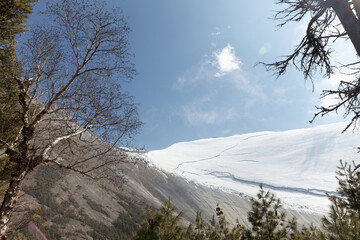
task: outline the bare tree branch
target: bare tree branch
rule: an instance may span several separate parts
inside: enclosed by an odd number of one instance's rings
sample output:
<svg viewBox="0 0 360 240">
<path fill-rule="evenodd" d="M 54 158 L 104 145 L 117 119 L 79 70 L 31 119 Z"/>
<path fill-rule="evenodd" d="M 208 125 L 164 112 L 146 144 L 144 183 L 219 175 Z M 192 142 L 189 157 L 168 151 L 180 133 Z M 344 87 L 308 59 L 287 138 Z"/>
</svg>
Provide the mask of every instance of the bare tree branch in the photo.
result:
<svg viewBox="0 0 360 240">
<path fill-rule="evenodd" d="M 55 140 L 44 149 L 40 155 L 45 158 L 46 158 L 49 151 L 53 148 L 61 141 L 63 141 L 72 137 L 74 137 L 88 130 L 90 128 L 84 128 L 80 130 L 73 133 L 56 138 Z"/>
<path fill-rule="evenodd" d="M 350 122 L 344 130 L 345 132 L 352 124 L 355 128 L 360 117 L 360 102 L 359 98 L 360 88 L 360 84 L 359 77 L 360 69 L 357 62 L 348 64 L 339 63 L 336 67 L 331 60 L 331 54 L 333 50 L 328 43 L 334 43 L 340 39 L 345 40 L 350 39 L 356 52 L 354 54 L 360 57 L 360 22 L 359 18 L 360 8 L 360 0 L 351 0 L 347 1 L 339 0 L 278 0 L 277 3 L 285 7 L 275 15 L 275 20 L 281 21 L 278 25 L 280 28 L 290 22 L 298 22 L 306 19 L 305 17 L 310 16 L 306 31 L 302 40 L 292 53 L 273 63 L 263 63 L 267 70 L 273 71 L 278 78 L 285 73 L 289 66 L 294 66 L 304 74 L 305 79 L 312 79 L 316 72 L 321 72 L 326 77 L 330 77 L 335 72 L 343 74 L 340 69 L 345 69 L 349 72 L 345 74 L 354 76 L 354 81 L 341 81 L 337 90 L 324 90 L 320 97 L 332 97 L 338 99 L 338 103 L 328 106 L 322 106 L 317 108 L 318 112 L 314 114 L 314 118 L 309 122 L 313 122 L 318 116 L 323 116 L 333 112 L 337 112 L 341 109 L 345 109 L 344 118 L 350 117 Z"/>
<path fill-rule="evenodd" d="M 21 124 L 18 134 L 9 140 L 1 139 L 0 143 L 4 144 L 9 161 L 16 164 L 16 170 L 11 177 L 9 188 L 5 195 L 0 211 L 0 237 L 5 238 L 10 218 L 19 194 L 22 181 L 27 174 L 40 164 L 51 164 L 74 171 L 94 179 L 105 178 L 114 180 L 118 179 L 116 168 L 117 164 L 130 163 L 136 157 L 120 147 L 127 147 L 141 125 L 133 98 L 122 90 L 122 84 L 133 79 L 136 72 L 131 61 L 132 55 L 129 51 L 128 35 L 130 30 L 120 10 L 108 11 L 104 3 L 96 0 L 60 0 L 48 5 L 45 13 L 48 17 L 47 25 L 35 26 L 20 43 L 18 55 L 22 65 L 22 71 L 14 79 L 19 89 L 18 99 Z"/>
</svg>

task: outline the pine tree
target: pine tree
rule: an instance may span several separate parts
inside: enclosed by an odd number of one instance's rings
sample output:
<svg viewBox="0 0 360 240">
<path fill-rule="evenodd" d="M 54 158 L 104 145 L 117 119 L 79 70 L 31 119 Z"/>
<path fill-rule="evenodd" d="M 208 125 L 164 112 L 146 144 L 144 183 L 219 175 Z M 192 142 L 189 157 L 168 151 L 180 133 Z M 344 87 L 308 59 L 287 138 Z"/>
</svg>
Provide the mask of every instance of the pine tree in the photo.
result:
<svg viewBox="0 0 360 240">
<path fill-rule="evenodd" d="M 142 223 L 140 228 L 137 233 L 133 236 L 132 240 L 185 240 L 185 229 L 178 224 L 182 216 L 182 212 L 178 213 L 176 208 L 171 202 L 169 197 L 163 204 L 159 211 L 154 211 L 151 206 L 150 206 L 145 215 Z"/>
<path fill-rule="evenodd" d="M 192 240 L 201 240 L 205 239 L 207 227 L 208 224 L 204 221 L 202 217 L 202 214 L 199 210 L 196 215 L 196 217 L 195 224 L 190 224 L 187 229 L 186 234 L 186 238 Z"/>
<path fill-rule="evenodd" d="M 251 224 L 251 228 L 247 228 L 241 225 L 240 226 L 240 238 L 236 239 L 245 240 L 280 240 L 284 239 L 295 240 L 325 240 L 325 236 L 322 231 L 321 231 L 312 224 L 309 228 L 302 226 L 301 230 L 297 229 L 299 225 L 296 219 L 297 218 L 287 219 L 285 212 L 280 208 L 282 207 L 281 202 L 274 194 L 269 191 L 265 191 L 261 184 L 256 198 L 251 198 L 251 209 L 248 213 L 248 220 Z"/>
<path fill-rule="evenodd" d="M 178 239 L 201 240 L 281 240 L 285 239 L 290 240 L 356 240 L 360 239 L 360 172 L 360 165 L 356 165 L 354 161 L 352 165 L 341 162 L 337 176 L 339 184 L 336 195 L 328 195 L 332 204 L 328 216 L 323 217 L 323 231 L 312 224 L 308 227 L 303 226 L 299 230 L 299 226 L 295 218 L 288 220 L 285 213 L 281 208 L 281 202 L 274 194 L 266 190 L 261 186 L 256 198 L 251 198 L 251 209 L 248 213 L 248 220 L 252 227 L 248 228 L 238 222 L 236 226 L 231 227 L 223 214 L 214 215 L 210 221 L 206 222 L 202 217 L 201 212 L 197 213 L 195 224 L 190 224 L 186 231 L 179 224 L 181 214 L 175 215 L 176 209 L 172 204 L 169 199 L 164 203 L 161 212 L 155 212 L 150 208 L 143 223 L 141 228 L 137 234 L 136 240 L 145 239 Z M 179 238 L 170 238 L 175 234 L 171 234 L 176 232 Z M 215 209 L 220 209 L 219 204 Z"/>
<path fill-rule="evenodd" d="M 4 50 L 0 50 L 0 132 L 1 138 L 7 141 L 16 135 L 19 130 L 19 127 L 21 122 L 19 112 L 19 104 L 17 100 L 18 89 L 14 80 L 14 76 L 18 75 L 22 72 L 16 60 L 16 55 L 14 46 L 9 46 Z M 9 162 L 9 157 L 2 155 L 4 156 L 0 156 L 0 181 L 7 180 L 10 176 L 12 170 L 15 166 L 14 164 Z M 0 149 L 4 149 L 4 145 L 0 141 Z"/>
<path fill-rule="evenodd" d="M 147 211 L 141 224 L 141 227 L 133 237 L 132 239 L 135 240 L 144 240 L 159 239 L 158 234 L 158 230 L 160 223 L 162 220 L 163 216 L 157 212 L 153 210 L 152 206 L 150 206 Z"/>
<path fill-rule="evenodd" d="M 334 240 L 347 239 L 360 239 L 360 191 L 360 181 L 358 169 L 359 167 L 353 161 L 353 166 L 350 165 L 341 161 L 339 169 L 337 173 L 338 177 L 339 187 L 337 190 L 338 195 L 329 195 L 329 198 L 332 204 L 331 206 L 329 215 L 323 218 L 324 229 L 327 231 L 328 239 Z"/>
<path fill-rule="evenodd" d="M 337 191 L 342 197 L 342 204 L 344 204 L 346 208 L 356 211 L 359 215 L 360 213 L 360 165 L 356 165 L 353 161 L 353 167 L 347 163 L 340 162 L 339 172 L 337 170 L 337 178 L 339 185 L 339 189 L 338 187 Z"/>
<path fill-rule="evenodd" d="M 300 231 L 295 230 L 294 232 L 295 233 L 290 235 L 292 240 L 326 240 L 325 234 L 319 229 L 312 224 L 311 225 L 309 228 L 303 226 L 302 230 Z"/>
<path fill-rule="evenodd" d="M 202 217 L 201 212 L 197 212 L 196 221 L 194 225 L 192 224 L 189 225 L 186 235 L 186 239 L 193 240 L 233 240 L 244 239 L 242 237 L 245 227 L 241 225 L 238 221 L 236 226 L 231 227 L 229 223 L 226 219 L 225 215 L 222 211 L 218 203 L 215 209 L 216 215 L 217 216 L 213 215 L 211 220 L 207 223 Z"/>
<path fill-rule="evenodd" d="M 32 4 L 37 1 L 31 0 L 22 0 L 18 1 L 14 0 L 2 0 L 0 3 L 0 135 L 3 140 L 7 141 L 14 137 L 19 130 L 19 127 L 21 123 L 19 113 L 19 105 L 17 95 L 19 92 L 18 86 L 15 79 L 21 75 L 22 71 L 21 64 L 17 61 L 15 47 L 16 42 L 15 39 L 16 35 L 23 33 L 26 29 L 25 20 L 32 11 Z M 9 162 L 9 158 L 6 156 L 0 156 L 0 181 L 8 180 L 15 166 L 15 164 Z M 4 145 L 0 141 L 0 148 L 3 149 Z"/>
<path fill-rule="evenodd" d="M 258 195 L 257 193 L 257 198 L 251 198 L 252 207 L 250 212 L 248 214 L 248 219 L 252 226 L 252 239 L 263 239 L 269 240 L 280 239 L 286 237 L 288 227 L 285 218 L 285 212 L 280 212 L 281 204 L 280 200 L 276 198 L 274 194 L 269 191 L 265 191 L 260 184 L 260 189 Z"/>
<path fill-rule="evenodd" d="M 26 27 L 25 22 L 28 15 L 32 13 L 32 4 L 37 0 L 1 0 L 0 3 L 0 48 L 3 49 L 7 46 L 14 44 L 14 39 L 16 35 L 25 31 Z"/>
</svg>

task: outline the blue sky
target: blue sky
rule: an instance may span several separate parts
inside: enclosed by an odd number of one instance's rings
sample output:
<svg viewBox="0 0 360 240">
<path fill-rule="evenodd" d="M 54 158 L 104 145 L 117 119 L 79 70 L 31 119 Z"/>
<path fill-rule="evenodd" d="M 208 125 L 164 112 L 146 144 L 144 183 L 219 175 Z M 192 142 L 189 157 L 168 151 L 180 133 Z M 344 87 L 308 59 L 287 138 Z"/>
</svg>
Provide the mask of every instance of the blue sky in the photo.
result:
<svg viewBox="0 0 360 240">
<path fill-rule="evenodd" d="M 177 142 L 194 140 L 200 138 L 217 137 L 259 131 L 278 131 L 340 121 L 342 117 L 334 115 L 318 119 L 314 124 L 309 124 L 316 107 L 324 103 L 319 98 L 320 89 L 335 87 L 339 77 L 325 79 L 320 76 L 315 78 L 315 89 L 313 93 L 311 82 L 305 82 L 301 73 L 291 69 L 286 75 L 276 80 L 272 73 L 266 72 L 264 66 L 254 66 L 259 61 L 270 62 L 285 54 L 289 54 L 302 37 L 307 23 L 292 24 L 278 30 L 275 22 L 271 19 L 277 7 L 273 1 L 265 0 L 249 1 L 229 0 L 225 1 L 215 0 L 110 0 L 107 4 L 121 7 L 132 30 L 130 36 L 131 48 L 135 56 L 134 61 L 138 74 L 132 83 L 125 88 L 134 96 L 139 106 L 139 113 L 144 125 L 136 139 L 136 145 L 147 150 L 163 149 Z M 335 57 L 339 59 L 345 59 L 354 52 L 350 45 L 340 45 L 341 50 Z"/>
</svg>

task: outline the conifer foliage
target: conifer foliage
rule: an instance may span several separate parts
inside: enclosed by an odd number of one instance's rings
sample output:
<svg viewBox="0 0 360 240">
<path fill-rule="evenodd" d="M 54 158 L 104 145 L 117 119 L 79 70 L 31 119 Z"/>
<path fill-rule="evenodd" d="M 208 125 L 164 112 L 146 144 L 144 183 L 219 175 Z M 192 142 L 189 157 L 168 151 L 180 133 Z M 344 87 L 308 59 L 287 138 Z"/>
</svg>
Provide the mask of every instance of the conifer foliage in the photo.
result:
<svg viewBox="0 0 360 240">
<path fill-rule="evenodd" d="M 340 162 L 339 170 L 337 173 L 338 177 L 339 187 L 337 190 L 338 195 L 331 195 L 329 198 L 332 204 L 328 216 L 323 218 L 324 229 L 328 232 L 328 239 L 334 240 L 347 239 L 360 239 L 360 175 L 358 172 L 360 165 L 356 165 L 354 161 L 352 166 L 351 164 Z"/>
<path fill-rule="evenodd" d="M 37 1 L 31 0 L 23 0 L 19 1 L 13 0 L 2 0 L 0 3 L 0 132 L 1 138 L 7 141 L 17 133 L 20 124 L 19 105 L 17 100 L 18 88 L 16 84 L 10 80 L 22 74 L 21 67 L 17 59 L 15 48 L 15 36 L 24 32 L 26 28 L 25 21 L 28 16 L 32 11 L 32 4 Z M 13 169 L 14 164 L 10 163 L 8 157 L 4 156 L 0 156 L 0 181 L 8 179 Z M 0 148 L 4 149 L 4 144 L 0 141 Z"/>
<path fill-rule="evenodd" d="M 28 15 L 32 13 L 32 4 L 37 1 L 33 0 L 2 0 L 0 3 L 0 46 L 2 49 L 6 46 L 13 44 L 15 35 L 24 32 L 26 28 L 25 21 Z"/>
<path fill-rule="evenodd" d="M 287 220 L 286 215 L 281 209 L 281 205 L 280 200 L 276 198 L 274 194 L 269 191 L 264 190 L 261 185 L 256 198 L 251 199 L 252 208 L 248 213 L 248 221 L 252 227 L 248 228 L 237 221 L 236 226 L 231 226 L 225 217 L 226 213 L 219 215 L 214 215 L 210 221 L 205 221 L 199 211 L 197 214 L 195 223 L 191 224 L 186 228 L 181 225 L 181 219 L 182 213 L 177 213 L 176 209 L 168 198 L 159 211 L 155 211 L 150 207 L 144 217 L 143 223 L 138 231 L 131 240 L 183 240 L 187 239 L 192 240 L 278 240 L 282 239 L 303 240 L 301 239 L 314 240 L 325 239 L 323 234 L 320 230 L 313 226 L 309 228 L 304 227 L 300 230 L 296 229 L 298 225 L 295 219 Z M 215 209 L 220 208 L 219 203 Z"/>
<path fill-rule="evenodd" d="M 275 195 L 261 186 L 256 197 L 250 199 L 251 203 L 251 208 L 248 214 L 248 220 L 250 227 L 241 224 L 237 221 L 236 226 L 232 226 L 226 219 L 226 212 L 223 214 L 216 214 L 220 211 L 215 210 L 215 214 L 210 221 L 204 220 L 200 212 L 197 213 L 196 220 L 186 228 L 181 225 L 181 213 L 177 213 L 176 209 L 169 199 L 167 199 L 160 211 L 154 211 L 151 207 L 146 214 L 140 229 L 134 236 L 133 240 L 147 239 L 162 240 L 180 240 L 184 239 L 197 240 L 309 240 L 356 240 L 360 239 L 360 178 L 359 165 L 340 162 L 339 170 L 337 173 L 337 177 L 339 184 L 336 195 L 329 195 L 329 200 L 332 202 L 328 215 L 323 217 L 322 229 L 317 228 L 313 224 L 308 227 L 303 226 L 300 228 L 295 218 L 288 219 L 282 207 L 281 202 Z M 218 203 L 215 209 L 221 209 Z"/>
<path fill-rule="evenodd" d="M 260 189 L 256 199 L 251 197 L 252 206 L 251 210 L 248 214 L 248 219 L 252 226 L 252 233 L 248 230 L 246 235 L 251 239 L 280 239 L 286 237 L 289 228 L 291 231 L 291 227 L 287 225 L 285 217 L 285 213 L 280 211 L 281 204 L 280 199 L 277 199 L 274 194 L 269 191 L 264 190 L 260 184 Z"/>
<path fill-rule="evenodd" d="M 185 232 L 183 228 L 179 224 L 180 218 L 181 220 L 182 213 L 176 213 L 177 210 L 171 201 L 169 197 L 163 204 L 159 212 L 153 210 L 151 206 L 150 206 L 145 215 L 142 223 L 140 228 L 136 234 L 133 238 L 133 240 L 146 240 L 167 239 L 171 239 L 178 240 L 185 239 Z"/>
</svg>

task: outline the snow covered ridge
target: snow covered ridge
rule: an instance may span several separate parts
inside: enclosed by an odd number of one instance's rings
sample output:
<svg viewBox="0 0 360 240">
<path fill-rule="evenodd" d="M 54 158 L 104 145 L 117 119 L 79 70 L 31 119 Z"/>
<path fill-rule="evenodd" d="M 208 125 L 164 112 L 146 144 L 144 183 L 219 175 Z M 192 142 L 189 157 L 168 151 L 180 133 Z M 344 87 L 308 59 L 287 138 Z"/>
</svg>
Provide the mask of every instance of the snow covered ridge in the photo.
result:
<svg viewBox="0 0 360 240">
<path fill-rule="evenodd" d="M 148 152 L 148 160 L 157 167 L 168 172 L 176 174 L 196 183 L 218 188 L 226 191 L 248 196 L 255 196 L 259 188 L 258 184 L 263 184 L 265 188 L 272 190 L 282 201 L 284 206 L 289 208 L 323 214 L 328 212 L 329 201 L 327 200 L 326 193 L 334 193 L 337 187 L 337 182 L 335 175 L 340 160 L 350 162 L 359 159 L 358 148 L 360 144 L 360 136 L 358 132 L 349 131 L 341 134 L 347 123 L 337 123 L 309 128 L 278 132 L 262 132 L 238 135 L 228 137 L 207 139 L 178 143 L 162 150 Z"/>
</svg>

